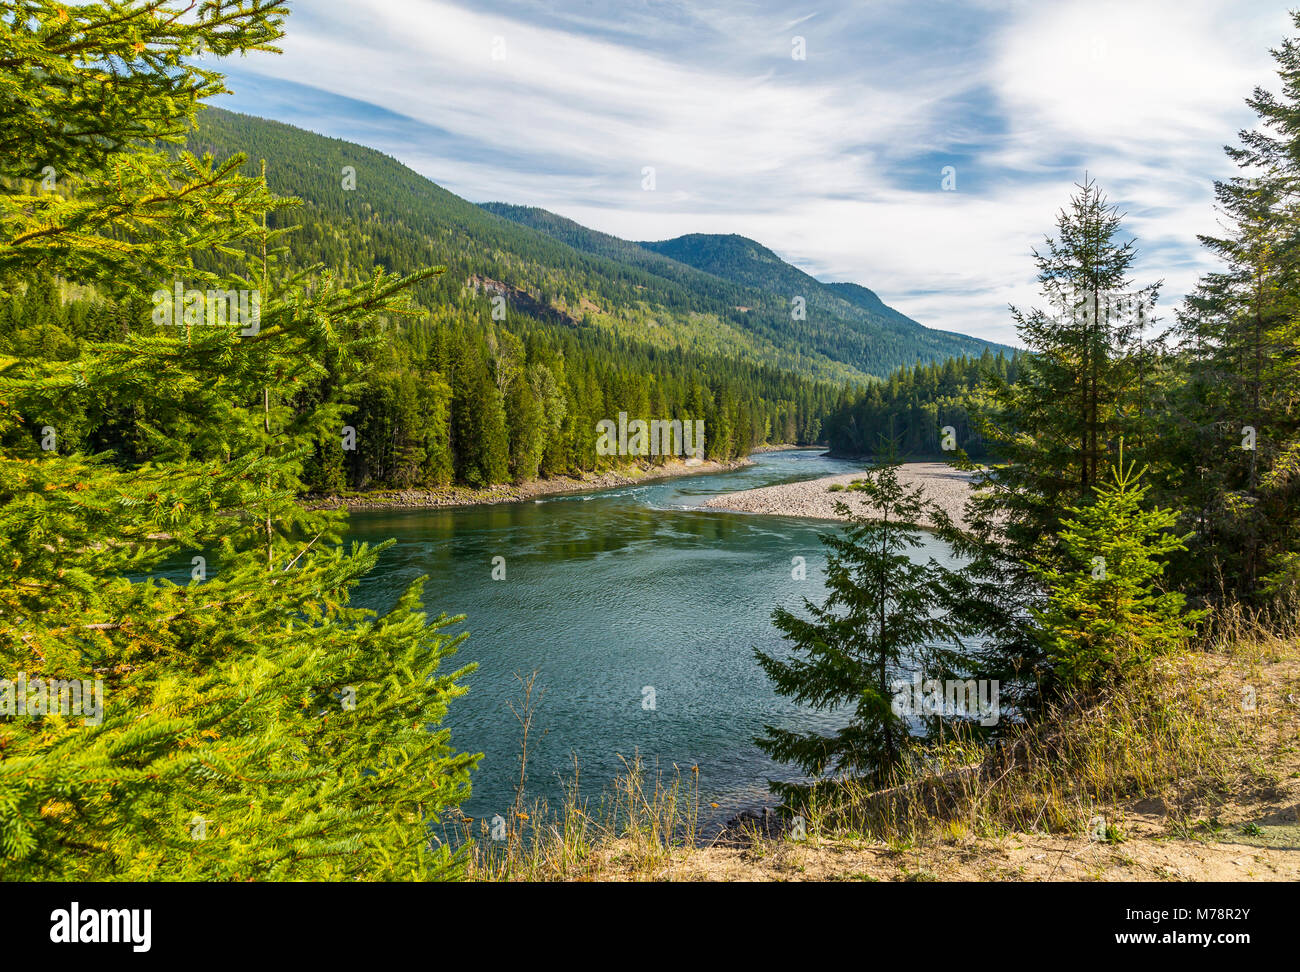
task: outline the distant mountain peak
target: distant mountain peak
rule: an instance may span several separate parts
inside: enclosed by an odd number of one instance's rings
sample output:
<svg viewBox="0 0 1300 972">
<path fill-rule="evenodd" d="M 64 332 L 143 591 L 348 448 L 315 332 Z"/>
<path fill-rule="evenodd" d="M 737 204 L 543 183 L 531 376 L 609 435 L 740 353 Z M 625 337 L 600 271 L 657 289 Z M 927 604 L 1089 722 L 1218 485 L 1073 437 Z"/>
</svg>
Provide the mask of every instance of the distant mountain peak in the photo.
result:
<svg viewBox="0 0 1300 972">
<path fill-rule="evenodd" d="M 855 285 L 823 284 L 756 241 L 737 234 L 690 234 L 670 240 L 640 244 L 590 229 L 544 209 L 500 203 L 472 204 L 381 152 L 280 123 L 214 109 L 204 112 L 188 141 L 190 149 L 226 159 L 237 152 L 268 160 L 267 173 L 273 191 L 299 197 L 304 205 L 288 217 L 308 224 L 295 245 L 305 261 L 345 267 L 380 266 L 396 274 L 441 264 L 449 272 L 416 288 L 416 297 L 428 307 L 454 307 L 465 291 L 490 287 L 517 313 L 544 323 L 601 329 L 619 340 L 733 358 L 836 383 L 885 376 L 901 366 L 979 353 L 995 345 L 971 337 L 930 330 L 880 302 L 873 292 Z M 339 191 L 338 174 L 346 165 L 365 175 L 354 191 Z M 805 298 L 806 319 L 791 314 L 793 296 Z"/>
</svg>

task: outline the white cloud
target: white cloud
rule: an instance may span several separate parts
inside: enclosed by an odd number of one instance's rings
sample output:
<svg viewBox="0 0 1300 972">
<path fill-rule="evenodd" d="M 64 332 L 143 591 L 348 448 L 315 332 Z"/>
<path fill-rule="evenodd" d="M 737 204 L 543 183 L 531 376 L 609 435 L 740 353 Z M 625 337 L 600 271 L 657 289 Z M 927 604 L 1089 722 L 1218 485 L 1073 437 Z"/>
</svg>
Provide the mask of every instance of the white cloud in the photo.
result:
<svg viewBox="0 0 1300 972">
<path fill-rule="evenodd" d="M 376 144 L 462 196 L 543 206 L 597 229 L 633 239 L 660 239 L 688 232 L 737 232 L 754 238 L 821 277 L 861 282 L 925 325 L 1011 341 L 1006 302 L 1033 302 L 1031 246 L 1040 241 L 1085 166 L 1130 213 L 1129 229 L 1157 249 L 1141 259 L 1140 279 L 1168 278 L 1167 294 L 1179 296 L 1206 262 L 1193 236 L 1213 228 L 1209 182 L 1230 173 L 1219 148 L 1250 120 L 1241 99 L 1273 77 L 1267 50 L 1287 33 L 1290 19 L 1275 6 L 1217 0 L 1086 0 L 1001 8 L 972 3 L 932 50 L 924 41 L 933 12 L 905 4 L 823 4 L 814 12 L 678 8 L 660 37 L 595 33 L 557 17 L 545 25 L 433 0 L 354 0 L 291 18 L 283 57 L 250 59 L 251 70 L 373 104 L 450 133 L 413 144 Z M 950 149 L 970 155 L 956 193 L 939 192 L 939 171 L 926 154 Z M 809 62 L 790 61 L 789 34 L 809 36 Z M 641 168 L 656 167 L 658 191 L 641 191 Z M 504 60 L 491 58 L 496 38 L 504 41 Z M 326 117 L 310 127 L 338 135 Z"/>
</svg>

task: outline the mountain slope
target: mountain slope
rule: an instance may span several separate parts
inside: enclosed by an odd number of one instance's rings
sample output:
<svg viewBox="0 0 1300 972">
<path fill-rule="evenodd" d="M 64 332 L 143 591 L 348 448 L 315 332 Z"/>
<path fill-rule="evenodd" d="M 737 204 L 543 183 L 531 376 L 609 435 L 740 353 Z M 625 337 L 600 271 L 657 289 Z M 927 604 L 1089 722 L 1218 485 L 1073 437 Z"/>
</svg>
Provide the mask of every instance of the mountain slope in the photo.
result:
<svg viewBox="0 0 1300 972">
<path fill-rule="evenodd" d="M 774 252 L 752 240 L 740 235 L 688 234 L 673 239 L 657 242 L 641 242 L 639 246 L 721 278 L 784 296 L 805 295 L 822 286 L 813 277 L 780 259 Z"/>
<path fill-rule="evenodd" d="M 900 365 L 965 353 L 978 355 L 989 344 L 969 337 L 945 343 L 911 321 L 912 331 L 837 296 L 810 277 L 808 320 L 791 320 L 788 296 L 763 285 L 758 277 L 729 279 L 631 242 L 595 232 L 542 210 L 467 202 L 379 151 L 264 119 L 213 109 L 204 112 L 187 148 L 224 158 L 242 151 L 252 160 L 266 159 L 268 180 L 274 192 L 300 197 L 304 205 L 281 216 L 280 224 L 298 227 L 289 239 L 295 264 L 319 262 L 351 275 L 376 264 L 397 273 L 442 263 L 449 272 L 416 292 L 425 306 L 463 306 L 484 291 L 505 294 L 517 313 L 558 324 L 594 328 L 646 345 L 733 357 L 833 382 L 885 375 Z M 355 189 L 344 189 L 345 166 L 355 170 Z M 802 272 L 783 264 L 775 269 L 785 274 Z"/>
<path fill-rule="evenodd" d="M 881 301 L 873 292 L 856 284 L 824 284 L 756 242 L 738 235 L 691 234 L 666 241 L 634 243 L 592 230 L 544 209 L 486 202 L 482 208 L 543 232 L 579 250 L 623 262 L 676 283 L 726 296 L 732 307 L 749 307 L 757 330 L 767 321 L 806 342 L 806 347 L 881 377 L 898 366 L 1010 348 L 968 336 L 927 328 Z M 791 301 L 796 295 L 805 298 L 805 323 L 791 319 Z M 732 286 L 719 290 L 720 282 Z"/>
<path fill-rule="evenodd" d="M 752 240 L 738 235 L 689 234 L 665 241 L 640 243 L 642 247 L 719 277 L 787 297 L 803 296 L 809 315 L 815 312 L 841 322 L 845 326 L 866 334 L 877 328 L 915 343 L 918 349 L 916 361 L 926 361 L 964 355 L 978 356 L 986 347 L 995 351 L 1011 349 L 965 335 L 928 328 L 885 304 L 872 290 L 854 283 L 824 283 L 781 259 L 775 253 Z"/>
</svg>

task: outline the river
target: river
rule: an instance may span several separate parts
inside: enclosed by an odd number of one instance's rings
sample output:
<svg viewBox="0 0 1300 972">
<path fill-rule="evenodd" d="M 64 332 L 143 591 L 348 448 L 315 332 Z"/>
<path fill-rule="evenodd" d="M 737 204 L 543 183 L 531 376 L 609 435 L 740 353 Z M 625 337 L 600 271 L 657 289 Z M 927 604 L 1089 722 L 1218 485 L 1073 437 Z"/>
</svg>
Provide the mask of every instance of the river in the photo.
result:
<svg viewBox="0 0 1300 972">
<path fill-rule="evenodd" d="M 506 812 L 519 774 L 520 727 L 508 704 L 522 699 L 516 675 L 538 671 L 539 704 L 529 746 L 528 799 L 543 797 L 555 808 L 578 760 L 584 797 L 595 800 L 635 754 L 667 778 L 698 766 L 703 828 L 768 800 L 767 779 L 794 779 L 794 769 L 770 761 L 752 742 L 766 724 L 799 729 L 839 727 L 842 717 L 816 712 L 777 696 L 753 656 L 754 647 L 779 653 L 785 644 L 769 619 L 776 605 L 796 610 L 805 598 L 823 598 L 824 549 L 816 537 L 834 523 L 701 510 L 698 504 L 720 493 L 852 471 L 858 466 L 808 450 L 756 454 L 753 465 L 737 470 L 507 504 L 435 510 L 372 511 L 351 515 L 349 537 L 360 541 L 398 540 L 355 594 L 354 604 L 385 611 L 413 578 L 426 573 L 425 603 L 429 612 L 468 615 L 460 629 L 471 633 L 451 663 L 477 662 L 466 696 L 453 703 L 447 721 L 458 749 L 484 754 L 473 779 L 473 795 L 462 809 L 476 819 Z M 951 562 L 940 542 L 929 539 L 917 556 Z M 793 557 L 806 558 L 806 579 L 792 579 Z M 504 558 L 505 579 L 493 579 L 493 559 Z"/>
</svg>

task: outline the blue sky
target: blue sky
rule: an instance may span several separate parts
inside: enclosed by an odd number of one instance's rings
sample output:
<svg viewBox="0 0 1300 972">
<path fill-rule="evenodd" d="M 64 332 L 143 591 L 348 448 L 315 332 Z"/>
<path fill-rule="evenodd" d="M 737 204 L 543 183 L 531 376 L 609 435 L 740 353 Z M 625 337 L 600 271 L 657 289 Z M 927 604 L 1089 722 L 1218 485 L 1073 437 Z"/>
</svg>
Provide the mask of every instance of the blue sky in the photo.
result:
<svg viewBox="0 0 1300 972">
<path fill-rule="evenodd" d="M 1127 229 L 1139 240 L 1138 283 L 1164 279 L 1163 317 L 1212 263 L 1194 237 L 1216 229 L 1211 183 L 1233 173 L 1221 149 L 1254 120 L 1243 100 L 1255 86 L 1277 87 L 1269 50 L 1293 29 L 1285 5 L 1253 0 L 1056 0 L 1033 2 L 846 0 L 803 6 L 759 0 L 721 2 L 542 0 L 314 0 L 293 3 L 282 53 L 228 61 L 229 107 L 379 148 L 466 199 L 537 205 L 625 239 L 663 239 L 690 232 L 737 233 L 752 237 L 821 279 L 862 283 L 923 324 L 1014 344 L 1007 304 L 1035 302 L 1030 248 L 1040 242 L 1085 169 L 1128 214 Z M 956 169 L 956 191 L 941 189 L 945 165 Z M 655 190 L 642 189 L 646 166 L 655 168 Z"/>
</svg>

